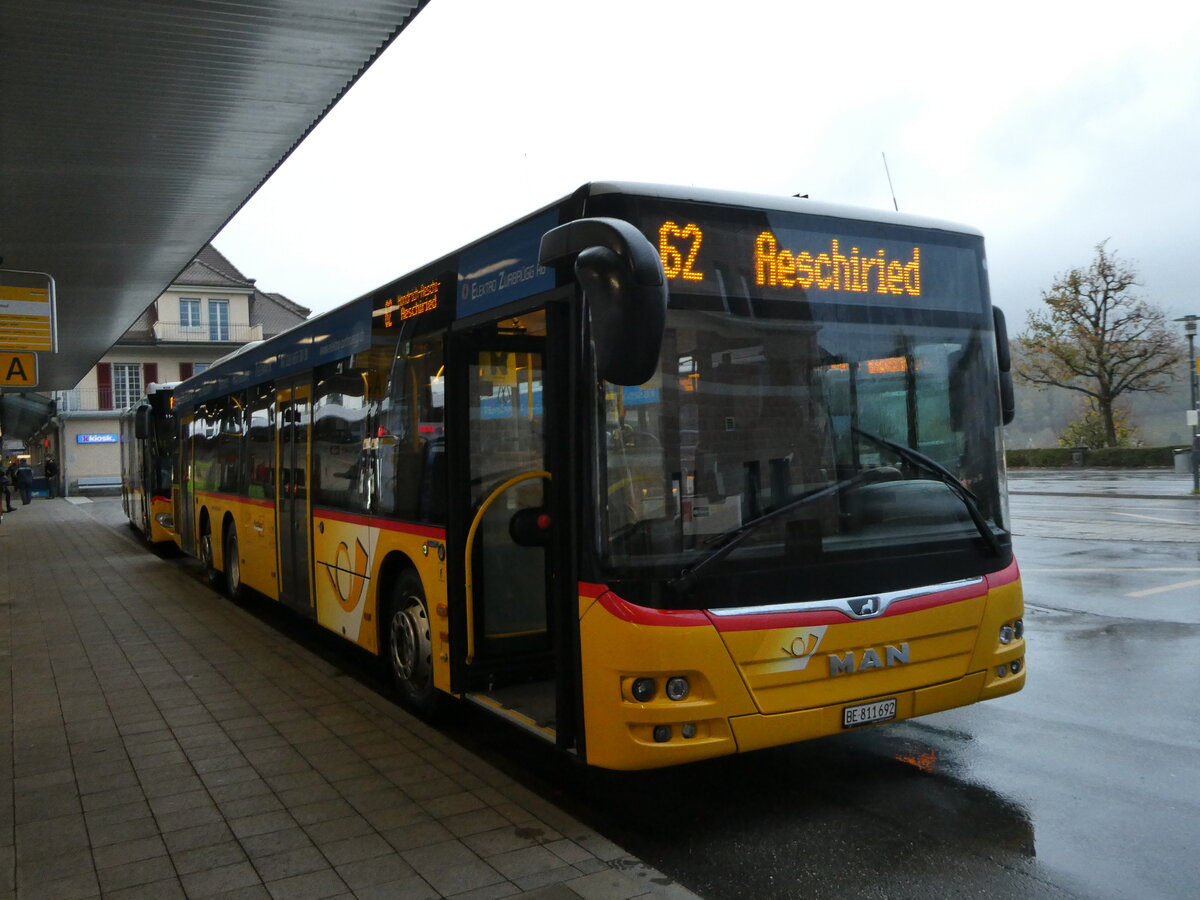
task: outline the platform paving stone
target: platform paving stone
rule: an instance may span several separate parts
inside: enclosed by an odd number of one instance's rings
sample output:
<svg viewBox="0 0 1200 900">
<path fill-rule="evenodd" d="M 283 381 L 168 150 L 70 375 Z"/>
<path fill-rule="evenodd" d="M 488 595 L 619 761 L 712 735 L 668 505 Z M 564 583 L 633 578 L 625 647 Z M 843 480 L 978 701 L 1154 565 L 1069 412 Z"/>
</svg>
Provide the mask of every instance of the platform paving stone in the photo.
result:
<svg viewBox="0 0 1200 900">
<path fill-rule="evenodd" d="M 219 897 L 228 900 L 300 900 L 332 897 L 477 900 L 521 896 L 552 900 L 662 898 L 684 900 L 695 896 L 382 697 L 216 593 L 179 565 L 148 552 L 119 520 L 119 501 L 37 500 L 0 524 L 0 731 L 0 771 L 12 789 L 0 794 L 0 897 L 58 900 Z"/>
</svg>

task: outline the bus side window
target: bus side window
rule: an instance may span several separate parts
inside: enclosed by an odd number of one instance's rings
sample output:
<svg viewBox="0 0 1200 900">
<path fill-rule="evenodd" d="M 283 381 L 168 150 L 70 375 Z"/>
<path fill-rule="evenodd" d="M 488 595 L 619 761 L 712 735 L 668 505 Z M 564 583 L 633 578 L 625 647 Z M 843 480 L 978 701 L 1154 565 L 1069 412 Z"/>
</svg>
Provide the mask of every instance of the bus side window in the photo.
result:
<svg viewBox="0 0 1200 900">
<path fill-rule="evenodd" d="M 348 511 L 362 511 L 363 492 L 359 488 L 363 473 L 367 410 L 366 379 L 362 370 L 343 362 L 318 370 L 312 440 L 312 464 L 314 499 L 320 505 Z"/>
<path fill-rule="evenodd" d="M 274 499 L 274 428 L 275 414 L 274 405 L 275 391 L 272 383 L 260 387 L 258 396 L 251 400 L 248 411 L 248 432 L 247 439 L 248 457 L 247 472 L 249 483 L 248 496 L 260 499 Z"/>
<path fill-rule="evenodd" d="M 443 341 L 439 334 L 410 340 L 401 340 L 392 372 L 388 395 L 380 414 L 379 447 L 381 511 L 405 519 L 441 524 L 445 521 Z"/>
</svg>

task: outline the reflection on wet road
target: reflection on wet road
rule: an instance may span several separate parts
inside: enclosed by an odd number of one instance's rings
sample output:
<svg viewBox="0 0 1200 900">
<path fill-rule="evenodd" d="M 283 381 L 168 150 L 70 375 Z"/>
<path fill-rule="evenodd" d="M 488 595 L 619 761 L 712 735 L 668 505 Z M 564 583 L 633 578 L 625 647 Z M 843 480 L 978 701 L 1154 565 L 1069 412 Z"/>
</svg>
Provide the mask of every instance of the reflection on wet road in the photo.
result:
<svg viewBox="0 0 1200 900">
<path fill-rule="evenodd" d="M 904 723 L 670 771 L 629 774 L 544 770 L 564 801 L 629 849 L 712 900 L 756 897 L 1188 897 L 1200 879 L 1200 674 L 1200 502 L 1119 497 L 1015 496 L 1011 505 L 1029 612 L 1029 681 L 1021 694 Z"/>
<path fill-rule="evenodd" d="M 627 774 L 587 770 L 557 756 L 519 731 L 471 709 L 457 709 L 440 725 L 445 732 L 652 865 L 710 900 L 825 897 L 1178 898 L 1194 896 L 1200 880 L 1200 560 L 1200 501 L 1015 494 L 1011 506 L 1026 595 L 1029 674 L 1024 692 L 987 703 L 817 741 L 667 770 Z"/>
</svg>

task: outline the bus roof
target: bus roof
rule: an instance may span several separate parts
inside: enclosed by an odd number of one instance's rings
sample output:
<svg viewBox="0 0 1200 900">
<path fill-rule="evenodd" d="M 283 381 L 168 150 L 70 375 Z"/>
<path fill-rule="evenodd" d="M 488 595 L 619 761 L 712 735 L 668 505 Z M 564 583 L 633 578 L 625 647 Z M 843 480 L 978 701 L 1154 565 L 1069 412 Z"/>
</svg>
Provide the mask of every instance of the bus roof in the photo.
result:
<svg viewBox="0 0 1200 900">
<path fill-rule="evenodd" d="M 586 184 L 579 190 L 591 196 L 618 194 L 641 196 L 658 199 L 682 201 L 851 219 L 893 225 L 931 229 L 982 236 L 978 229 L 960 223 L 928 217 L 873 208 L 823 202 L 800 197 L 661 184 L 618 181 L 598 181 Z"/>
<path fill-rule="evenodd" d="M 541 233 L 558 224 L 563 215 L 577 215 L 589 198 L 616 195 L 829 217 L 980 236 L 978 229 L 947 221 L 896 212 L 825 203 L 802 198 L 640 182 L 598 181 L 589 183 L 484 236 L 337 307 L 299 323 L 265 341 L 250 342 L 215 361 L 208 369 L 181 383 L 176 392 L 177 403 L 199 403 L 262 379 L 287 376 L 360 351 L 371 345 L 372 311 L 381 298 L 399 286 L 437 271 L 456 272 L 461 284 L 455 293 L 467 294 L 477 275 L 482 279 L 499 264 L 522 266 L 537 263 L 537 248 Z M 521 279 L 525 291 L 538 292 L 547 285 L 539 278 Z M 521 297 L 495 291 L 493 307 Z M 458 317 L 472 315 L 470 310 L 458 309 Z"/>
</svg>

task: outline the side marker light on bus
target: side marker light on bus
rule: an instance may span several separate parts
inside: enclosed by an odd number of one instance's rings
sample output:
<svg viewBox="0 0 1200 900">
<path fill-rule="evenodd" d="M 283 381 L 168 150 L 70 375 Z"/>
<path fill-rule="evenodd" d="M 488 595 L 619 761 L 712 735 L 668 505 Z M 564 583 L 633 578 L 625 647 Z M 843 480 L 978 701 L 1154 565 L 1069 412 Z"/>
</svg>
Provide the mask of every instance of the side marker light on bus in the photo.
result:
<svg viewBox="0 0 1200 900">
<path fill-rule="evenodd" d="M 669 679 L 666 684 L 666 693 L 669 699 L 673 701 L 679 701 L 685 699 L 688 695 L 690 691 L 690 685 L 686 677 L 677 676 Z"/>
<path fill-rule="evenodd" d="M 634 699 L 639 702 L 648 702 L 655 696 L 655 683 L 653 679 L 649 678 L 638 678 L 632 683 L 631 692 Z"/>
</svg>

